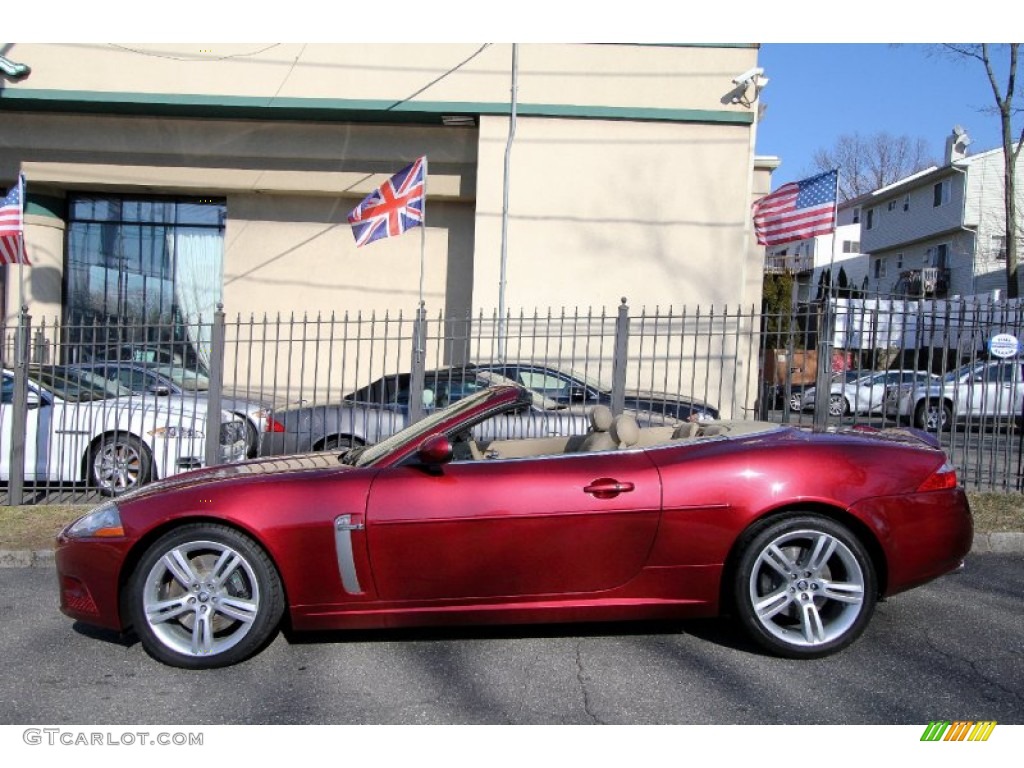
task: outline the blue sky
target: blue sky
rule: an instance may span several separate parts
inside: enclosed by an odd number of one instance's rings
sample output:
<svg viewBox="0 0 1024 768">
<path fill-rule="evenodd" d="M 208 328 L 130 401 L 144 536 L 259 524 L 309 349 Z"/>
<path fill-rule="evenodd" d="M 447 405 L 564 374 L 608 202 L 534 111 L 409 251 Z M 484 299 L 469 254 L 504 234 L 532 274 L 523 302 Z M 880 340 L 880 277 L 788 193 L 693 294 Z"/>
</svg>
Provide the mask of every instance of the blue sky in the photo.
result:
<svg viewBox="0 0 1024 768">
<path fill-rule="evenodd" d="M 764 43 L 757 58 L 769 80 L 760 98 L 767 106 L 757 133 L 757 154 L 778 156 L 783 163 L 773 175 L 773 187 L 812 174 L 812 154 L 821 147 L 831 147 L 840 134 L 857 132 L 866 137 L 881 131 L 927 140 L 933 158 L 941 160 L 946 137 L 956 123 L 964 127 L 972 139 L 972 154 L 1000 145 L 998 117 L 981 112 L 995 104 L 983 67 L 977 61 L 955 61 L 929 54 L 935 45 Z"/>
</svg>

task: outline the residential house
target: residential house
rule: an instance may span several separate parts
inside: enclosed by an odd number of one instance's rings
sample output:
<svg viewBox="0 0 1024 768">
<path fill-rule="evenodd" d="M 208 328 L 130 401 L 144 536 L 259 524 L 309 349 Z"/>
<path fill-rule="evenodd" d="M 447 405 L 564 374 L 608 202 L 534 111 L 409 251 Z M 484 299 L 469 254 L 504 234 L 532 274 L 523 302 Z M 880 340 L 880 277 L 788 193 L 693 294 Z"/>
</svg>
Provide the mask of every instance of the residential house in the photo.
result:
<svg viewBox="0 0 1024 768">
<path fill-rule="evenodd" d="M 847 286 L 859 289 L 864 287 L 867 276 L 867 264 L 861 253 L 860 234 L 861 198 L 842 204 L 838 207 L 836 220 L 837 226 L 833 233 L 766 247 L 765 266 L 766 273 L 788 273 L 794 277 L 796 304 L 815 302 L 820 285 L 827 284 L 830 275 L 834 287 L 839 285 L 841 272 L 845 277 Z"/>
<path fill-rule="evenodd" d="M 924 170 L 872 193 L 861 205 L 861 244 L 868 261 L 868 292 L 911 297 L 942 298 L 1006 292 L 1006 272 L 1004 185 L 1002 149 L 996 149 L 969 156 L 965 152 L 970 139 L 958 127 L 946 142 L 945 164 Z M 1018 181 L 1019 210 L 1024 203 Z M 1018 179 L 1024 179 L 1018 164 Z"/>
</svg>

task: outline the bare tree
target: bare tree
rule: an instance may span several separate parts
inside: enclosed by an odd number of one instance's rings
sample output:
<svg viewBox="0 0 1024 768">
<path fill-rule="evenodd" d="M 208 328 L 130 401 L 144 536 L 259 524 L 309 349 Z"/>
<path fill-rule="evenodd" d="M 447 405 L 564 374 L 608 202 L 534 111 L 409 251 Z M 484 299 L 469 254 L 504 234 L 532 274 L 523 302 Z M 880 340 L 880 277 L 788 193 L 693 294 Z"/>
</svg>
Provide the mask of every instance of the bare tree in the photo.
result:
<svg viewBox="0 0 1024 768">
<path fill-rule="evenodd" d="M 995 109 L 1000 121 L 1004 168 L 1004 194 L 1007 292 L 1008 298 L 1019 298 L 1018 268 L 1018 254 L 1015 169 L 1024 141 L 1024 124 L 1016 134 L 1013 125 L 1013 117 L 1021 111 L 1021 107 L 1014 107 L 1013 100 L 1019 87 L 1016 78 L 1019 43 L 997 45 L 983 44 L 945 44 L 941 47 L 951 56 L 976 61 L 983 67 L 994 97 Z M 995 71 L 998 65 L 996 58 L 1005 53 L 1008 57 L 1003 63 L 1007 69 L 1004 83 L 1000 85 Z"/>
<path fill-rule="evenodd" d="M 839 168 L 839 192 L 841 201 L 846 201 L 888 185 L 934 164 L 928 154 L 928 143 L 922 138 L 914 139 L 906 135 L 895 136 L 883 131 L 866 137 L 857 133 L 840 135 L 831 148 L 820 148 L 814 154 L 812 160 L 816 173 Z"/>
</svg>

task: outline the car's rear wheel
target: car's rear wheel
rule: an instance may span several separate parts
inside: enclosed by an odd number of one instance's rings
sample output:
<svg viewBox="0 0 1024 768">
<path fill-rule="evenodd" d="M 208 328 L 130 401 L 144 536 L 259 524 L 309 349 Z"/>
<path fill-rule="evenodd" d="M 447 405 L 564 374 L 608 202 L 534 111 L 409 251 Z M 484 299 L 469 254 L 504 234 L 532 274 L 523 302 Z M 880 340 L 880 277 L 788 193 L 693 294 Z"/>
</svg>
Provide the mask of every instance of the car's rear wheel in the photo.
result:
<svg viewBox="0 0 1024 768">
<path fill-rule="evenodd" d="M 802 395 L 800 392 L 791 392 L 789 400 L 789 406 L 791 411 L 796 412 L 802 411 L 803 404 Z"/>
<path fill-rule="evenodd" d="M 740 625 L 753 640 L 774 654 L 791 658 L 815 658 L 833 653 L 849 645 L 860 635 L 870 620 L 876 600 L 876 578 L 872 561 L 860 541 L 844 526 L 828 518 L 817 515 L 795 515 L 782 518 L 753 529 L 742 544 L 738 564 L 733 575 L 733 597 Z"/>
<path fill-rule="evenodd" d="M 917 407 L 915 413 L 915 426 L 920 429 L 932 432 L 946 431 L 951 428 L 952 420 L 952 411 L 948 403 L 935 401 L 922 401 Z"/>
<path fill-rule="evenodd" d="M 133 435 L 122 433 L 101 436 L 90 449 L 88 461 L 90 482 L 105 495 L 116 496 L 135 489 L 149 482 L 152 477 L 152 461 L 149 450 L 141 440 Z"/>
<path fill-rule="evenodd" d="M 227 666 L 243 660 L 263 647 L 275 633 L 284 610 L 283 590 L 277 570 L 264 550 L 249 537 L 230 527 L 214 524 L 189 524 L 173 530 L 155 542 L 142 557 L 127 587 L 128 612 L 136 633 L 146 651 L 155 658 L 173 666 L 195 669 Z"/>
</svg>

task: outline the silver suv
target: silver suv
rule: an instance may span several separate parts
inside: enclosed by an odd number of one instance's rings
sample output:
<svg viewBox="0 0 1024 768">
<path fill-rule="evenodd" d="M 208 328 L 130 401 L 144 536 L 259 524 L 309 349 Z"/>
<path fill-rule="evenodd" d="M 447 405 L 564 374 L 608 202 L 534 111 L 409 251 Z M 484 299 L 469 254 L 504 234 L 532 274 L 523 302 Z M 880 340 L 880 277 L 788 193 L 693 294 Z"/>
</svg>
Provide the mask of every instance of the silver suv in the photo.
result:
<svg viewBox="0 0 1024 768">
<path fill-rule="evenodd" d="M 890 388 L 886 394 L 884 410 L 886 416 L 901 421 L 912 421 L 915 427 L 930 431 L 949 430 L 953 422 L 976 419 L 978 424 L 1006 423 L 1021 419 L 1024 405 L 1024 379 L 1021 359 L 973 362 L 949 372 L 940 381 L 925 387 L 910 385 Z"/>
</svg>

